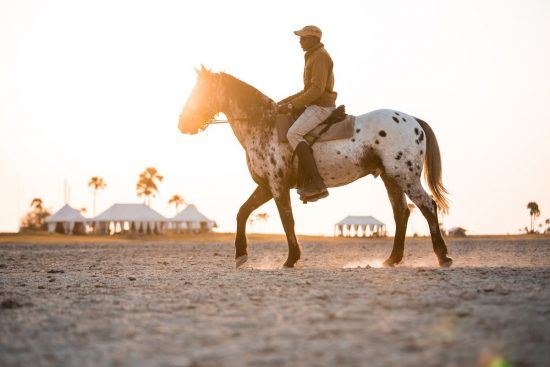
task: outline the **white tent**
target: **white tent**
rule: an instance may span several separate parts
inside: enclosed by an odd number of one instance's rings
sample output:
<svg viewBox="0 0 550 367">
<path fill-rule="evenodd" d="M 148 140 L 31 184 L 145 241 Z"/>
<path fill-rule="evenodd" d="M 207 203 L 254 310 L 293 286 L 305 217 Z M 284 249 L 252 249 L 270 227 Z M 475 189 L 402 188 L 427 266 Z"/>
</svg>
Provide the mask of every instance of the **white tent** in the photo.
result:
<svg viewBox="0 0 550 367">
<path fill-rule="evenodd" d="M 186 208 L 179 212 L 175 217 L 170 220 L 173 224 L 172 228 L 179 232 L 183 229 L 189 232 L 209 232 L 213 228 L 217 227 L 216 222 L 208 218 L 197 209 L 195 205 L 189 204 Z"/>
<path fill-rule="evenodd" d="M 151 208 L 144 204 L 115 204 L 97 216 L 93 219 L 95 232 L 103 234 L 120 232 L 125 231 L 145 233 L 161 233 L 168 218 L 166 218 Z"/>
<path fill-rule="evenodd" d="M 73 232 L 79 232 L 86 233 L 86 225 L 89 220 L 82 215 L 79 211 L 73 208 L 66 203 L 62 208 L 52 215 L 46 218 L 45 222 L 47 222 L 48 232 L 52 233 L 56 231 L 61 232 L 65 234 L 73 234 Z"/>
<path fill-rule="evenodd" d="M 352 230 L 357 238 L 359 235 L 359 230 L 361 230 L 363 237 L 367 236 L 367 232 L 370 232 L 370 236 L 386 236 L 386 225 L 382 222 L 372 216 L 349 216 L 338 222 L 335 226 L 335 236 L 343 236 L 352 237 Z"/>
</svg>

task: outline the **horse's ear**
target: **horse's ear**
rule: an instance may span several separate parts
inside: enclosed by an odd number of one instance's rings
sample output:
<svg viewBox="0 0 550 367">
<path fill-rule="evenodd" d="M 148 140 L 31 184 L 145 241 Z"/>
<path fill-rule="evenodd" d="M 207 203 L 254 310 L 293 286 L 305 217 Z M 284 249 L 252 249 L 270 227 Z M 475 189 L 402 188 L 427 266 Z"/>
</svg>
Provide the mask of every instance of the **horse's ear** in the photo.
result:
<svg viewBox="0 0 550 367">
<path fill-rule="evenodd" d="M 201 70 L 202 72 L 211 73 L 212 71 L 212 69 L 206 69 L 204 65 L 202 63 L 201 66 Z"/>
<path fill-rule="evenodd" d="M 200 72 L 200 70 L 198 68 L 194 67 L 193 68 L 198 75 Z"/>
</svg>

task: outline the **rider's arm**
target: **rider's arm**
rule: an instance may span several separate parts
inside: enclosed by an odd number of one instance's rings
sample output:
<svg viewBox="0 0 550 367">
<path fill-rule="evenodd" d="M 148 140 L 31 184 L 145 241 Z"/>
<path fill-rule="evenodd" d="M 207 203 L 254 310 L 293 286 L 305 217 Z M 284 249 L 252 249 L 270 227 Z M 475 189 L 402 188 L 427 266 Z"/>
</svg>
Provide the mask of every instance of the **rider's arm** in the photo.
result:
<svg viewBox="0 0 550 367">
<path fill-rule="evenodd" d="M 277 103 L 278 105 L 285 104 L 292 100 L 292 99 L 296 98 L 304 92 L 302 91 L 299 92 L 288 97 L 282 100 Z"/>
<path fill-rule="evenodd" d="M 328 55 L 321 54 L 314 60 L 312 60 L 312 67 L 311 78 L 309 87 L 302 92 L 295 98 L 289 101 L 291 102 L 294 108 L 301 108 L 309 105 L 317 99 L 324 93 L 330 69 L 331 61 Z"/>
</svg>

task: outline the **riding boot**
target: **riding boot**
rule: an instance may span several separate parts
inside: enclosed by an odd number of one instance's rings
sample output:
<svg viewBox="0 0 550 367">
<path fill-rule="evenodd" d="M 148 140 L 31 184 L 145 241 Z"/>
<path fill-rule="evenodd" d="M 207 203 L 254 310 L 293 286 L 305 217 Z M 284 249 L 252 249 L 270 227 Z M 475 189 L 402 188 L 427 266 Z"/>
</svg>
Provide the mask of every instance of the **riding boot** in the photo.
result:
<svg viewBox="0 0 550 367">
<path fill-rule="evenodd" d="M 306 177 L 304 186 L 300 194 L 302 201 L 306 202 L 308 201 L 313 202 L 328 196 L 329 194 L 323 180 L 318 171 L 311 147 L 305 142 L 300 142 L 296 148 L 296 153 L 299 159 L 300 166 L 301 166 Z"/>
</svg>

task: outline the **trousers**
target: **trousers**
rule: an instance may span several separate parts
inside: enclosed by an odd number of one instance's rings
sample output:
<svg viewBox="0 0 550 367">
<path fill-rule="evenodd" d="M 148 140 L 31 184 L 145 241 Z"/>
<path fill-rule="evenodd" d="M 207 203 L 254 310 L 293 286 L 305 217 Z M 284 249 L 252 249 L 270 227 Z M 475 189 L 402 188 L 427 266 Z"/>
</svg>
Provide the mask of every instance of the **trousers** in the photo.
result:
<svg viewBox="0 0 550 367">
<path fill-rule="evenodd" d="M 310 105 L 305 110 L 293 124 L 289 129 L 287 133 L 287 138 L 293 150 L 295 150 L 297 145 L 301 142 L 307 142 L 304 137 L 308 133 L 329 117 L 332 112 L 335 108 L 333 107 L 323 107 L 314 105 Z"/>
</svg>

